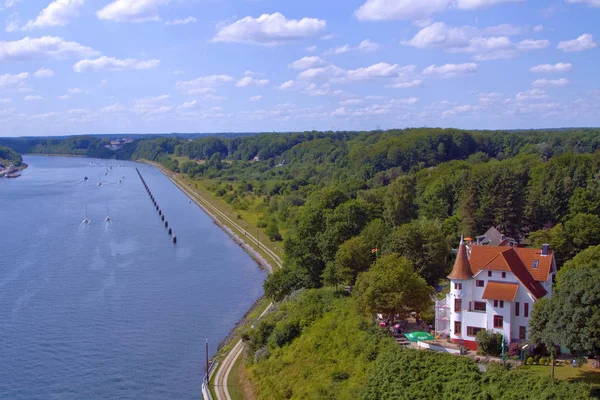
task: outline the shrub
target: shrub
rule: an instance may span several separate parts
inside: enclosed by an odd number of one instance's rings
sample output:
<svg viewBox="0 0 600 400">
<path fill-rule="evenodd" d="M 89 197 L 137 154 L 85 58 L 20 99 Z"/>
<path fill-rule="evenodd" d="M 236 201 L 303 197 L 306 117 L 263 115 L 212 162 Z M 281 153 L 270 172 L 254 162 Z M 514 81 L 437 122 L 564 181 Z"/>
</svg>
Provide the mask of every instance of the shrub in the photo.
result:
<svg viewBox="0 0 600 400">
<path fill-rule="evenodd" d="M 346 380 L 351 376 L 346 372 L 335 372 L 332 374 L 332 378 L 334 382 L 341 382 Z"/>
<path fill-rule="evenodd" d="M 511 356 L 520 356 L 521 352 L 521 343 L 511 343 L 508 348 L 508 355 Z"/>
<path fill-rule="evenodd" d="M 273 221 L 271 221 L 267 226 L 265 229 L 265 233 L 269 238 L 272 241 L 278 241 L 282 240 L 282 237 L 279 231 L 277 223 Z"/>
<path fill-rule="evenodd" d="M 538 360 L 539 365 L 545 365 L 546 363 L 546 359 L 542 357 Z"/>
<path fill-rule="evenodd" d="M 274 329 L 271 337 L 273 338 L 274 342 L 277 347 L 282 347 L 290 342 L 301 333 L 300 323 L 297 319 L 293 321 L 283 321 L 279 324 Z"/>
<path fill-rule="evenodd" d="M 533 357 L 528 357 L 527 362 L 528 365 L 532 365 L 534 364 L 534 360 Z"/>
<path fill-rule="evenodd" d="M 497 356 L 501 355 L 502 349 L 502 344 L 503 338 L 501 334 L 488 330 L 481 330 L 476 334 L 476 339 L 478 346 L 478 354 L 486 355 Z"/>
</svg>

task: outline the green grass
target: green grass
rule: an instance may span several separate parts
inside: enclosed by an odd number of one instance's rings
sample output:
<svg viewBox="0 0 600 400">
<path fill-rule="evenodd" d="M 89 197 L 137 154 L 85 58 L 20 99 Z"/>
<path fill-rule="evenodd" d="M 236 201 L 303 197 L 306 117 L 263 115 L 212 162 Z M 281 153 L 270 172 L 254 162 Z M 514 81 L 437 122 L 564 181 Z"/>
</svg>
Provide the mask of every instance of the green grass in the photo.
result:
<svg viewBox="0 0 600 400">
<path fill-rule="evenodd" d="M 347 297 L 337 298 L 325 292 L 331 289 L 319 289 L 321 290 L 301 293 L 300 302 L 292 301 L 280 306 L 277 319 L 281 318 L 279 324 L 284 324 L 289 321 L 299 320 L 304 327 L 301 335 L 290 344 L 279 347 L 269 344 L 270 357 L 255 364 L 247 365 L 248 376 L 259 399 L 281 399 L 285 398 L 302 399 L 357 399 L 371 372 L 377 355 L 385 345 L 389 345 L 394 340 L 389 337 L 377 334 L 376 326 L 357 313 L 354 299 Z M 315 317 L 319 309 L 323 310 L 323 315 Z M 320 301 L 314 294 L 322 296 Z M 269 319 L 275 318 L 271 313 Z"/>
<path fill-rule="evenodd" d="M 584 382 L 591 385 L 598 390 L 600 389 L 600 370 L 595 370 L 591 368 L 589 363 L 588 363 L 579 368 L 574 368 L 569 365 L 559 366 L 555 366 L 555 378 L 561 380 L 566 380 L 572 382 Z M 551 366 L 530 365 L 532 366 L 523 366 L 519 368 L 532 373 L 541 376 L 550 376 L 551 372 Z"/>
<path fill-rule="evenodd" d="M 244 400 L 245 397 L 243 389 L 241 386 L 241 380 L 244 373 L 243 369 L 244 365 L 243 357 L 241 355 L 235 362 L 229 375 L 227 383 L 230 395 L 232 400 Z"/>
<path fill-rule="evenodd" d="M 249 202 L 248 210 L 236 210 L 222 198 L 217 196 L 207 188 L 213 183 L 209 180 L 193 180 L 182 173 L 174 174 L 184 185 L 188 186 L 205 198 L 215 207 L 237 223 L 238 225 L 251 234 L 258 237 L 261 242 L 280 257 L 283 257 L 284 253 L 283 242 L 271 242 L 268 238 L 263 229 L 257 227 L 261 214 L 255 211 L 256 209 L 263 201 L 261 197 L 254 195 L 246 196 L 245 200 Z M 268 261 L 272 261 L 270 257 L 263 252 L 258 250 Z M 285 231 L 281 230 L 282 235 L 285 235 Z M 251 243 L 247 243 L 253 247 L 255 246 Z"/>
</svg>

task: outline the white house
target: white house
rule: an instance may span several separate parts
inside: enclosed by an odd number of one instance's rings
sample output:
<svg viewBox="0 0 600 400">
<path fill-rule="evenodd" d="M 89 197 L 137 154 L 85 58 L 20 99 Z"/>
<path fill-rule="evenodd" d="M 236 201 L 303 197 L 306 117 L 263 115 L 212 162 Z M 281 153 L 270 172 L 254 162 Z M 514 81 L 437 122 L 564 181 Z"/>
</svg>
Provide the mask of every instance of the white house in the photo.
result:
<svg viewBox="0 0 600 400">
<path fill-rule="evenodd" d="M 547 245 L 543 245 L 542 249 L 514 247 L 510 245 L 502 246 L 481 245 L 466 243 L 461 239 L 456 259 L 452 271 L 448 277 L 450 281 L 450 290 L 445 300 L 436 305 L 436 329 L 438 333 L 447 333 L 453 342 L 463 344 L 469 349 L 476 350 L 477 346 L 475 337 L 478 331 L 484 329 L 492 330 L 504 334 L 507 343 L 529 339 L 528 324 L 534 302 L 543 297 L 551 295 L 553 278 L 557 270 L 552 250 Z"/>
</svg>

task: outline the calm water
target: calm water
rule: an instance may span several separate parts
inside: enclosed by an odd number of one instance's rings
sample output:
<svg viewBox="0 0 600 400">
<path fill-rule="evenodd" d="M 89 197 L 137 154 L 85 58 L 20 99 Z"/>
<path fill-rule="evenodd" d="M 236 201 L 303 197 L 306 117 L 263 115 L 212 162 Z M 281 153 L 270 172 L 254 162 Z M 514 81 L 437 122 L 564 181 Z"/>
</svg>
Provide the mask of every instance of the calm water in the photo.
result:
<svg viewBox="0 0 600 400">
<path fill-rule="evenodd" d="M 130 162 L 73 158 L 28 156 L 24 159 L 30 166 L 19 179 L 0 179 L 0 399 L 198 399 L 205 362 L 205 338 L 209 339 L 212 356 L 216 346 L 260 295 L 265 275 L 251 259 L 169 180 L 153 167 Z M 135 171 L 135 165 L 139 168 L 180 242 L 174 246 Z M 86 209 L 90 224 L 83 225 Z M 113 221 L 103 222 L 108 213 Z M 105 176 L 106 166 L 113 166 Z M 99 176 L 104 184 L 98 187 Z"/>
</svg>

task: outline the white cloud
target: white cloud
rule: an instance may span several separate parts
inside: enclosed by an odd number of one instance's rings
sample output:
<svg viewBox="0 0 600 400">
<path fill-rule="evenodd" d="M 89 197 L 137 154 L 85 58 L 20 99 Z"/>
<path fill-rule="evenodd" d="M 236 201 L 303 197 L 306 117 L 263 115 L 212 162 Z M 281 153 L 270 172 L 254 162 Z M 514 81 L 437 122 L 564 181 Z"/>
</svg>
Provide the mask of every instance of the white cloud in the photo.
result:
<svg viewBox="0 0 600 400">
<path fill-rule="evenodd" d="M 477 94 L 478 100 L 478 102 L 482 104 L 487 105 L 499 102 L 501 97 L 501 94 L 496 92 L 482 92 L 484 93 L 479 93 Z"/>
<path fill-rule="evenodd" d="M 397 75 L 400 73 L 400 67 L 396 64 L 390 64 L 382 62 L 371 66 L 347 71 L 347 79 L 351 81 L 371 79 L 383 77 L 389 77 Z"/>
<path fill-rule="evenodd" d="M 516 96 L 516 102 L 527 102 L 545 100 L 549 98 L 545 91 L 541 89 L 531 89 L 523 92 L 519 92 Z"/>
<path fill-rule="evenodd" d="M 68 88 L 68 93 L 71 94 L 79 94 L 83 93 L 83 90 L 79 88 L 70 88 L 69 90 Z"/>
<path fill-rule="evenodd" d="M 537 25 L 533 27 L 533 31 L 535 32 L 539 32 L 543 31 L 544 28 L 543 25 Z"/>
<path fill-rule="evenodd" d="M 302 72 L 298 75 L 298 80 L 325 80 L 334 83 L 344 83 L 367 80 L 382 78 L 391 78 L 396 77 L 413 72 L 416 66 L 400 66 L 396 64 L 390 64 L 382 62 L 366 67 L 360 68 L 353 70 L 346 70 L 334 65 L 330 65 L 323 67 L 309 69 Z M 288 85 L 287 81 L 284 85 Z"/>
<path fill-rule="evenodd" d="M 191 100 L 193 101 L 185 102 L 178 107 L 178 108 L 185 109 L 190 109 L 196 107 L 197 103 L 197 101 L 195 100 Z"/>
<path fill-rule="evenodd" d="M 96 71 L 106 69 L 114 71 L 128 69 L 141 70 L 150 69 L 156 67 L 160 64 L 160 60 L 155 59 L 143 61 L 131 58 L 123 59 L 119 59 L 103 56 L 97 59 L 85 59 L 78 62 L 73 66 L 73 70 L 77 72 Z"/>
<path fill-rule="evenodd" d="M 287 90 L 293 88 L 295 83 L 293 80 L 289 80 L 278 86 L 278 89 L 281 90 Z"/>
<path fill-rule="evenodd" d="M 189 94 L 207 94 L 212 93 L 216 90 L 213 88 L 222 84 L 231 82 L 235 79 L 228 75 L 221 74 L 223 75 L 213 75 L 201 77 L 188 81 L 178 81 L 175 86 L 176 88 Z"/>
<path fill-rule="evenodd" d="M 567 0 L 567 3 L 581 3 L 586 4 L 590 7 L 600 7 L 600 0 Z"/>
<path fill-rule="evenodd" d="M 415 79 L 411 80 L 407 80 L 407 81 L 403 80 L 399 80 L 391 84 L 386 86 L 386 87 L 397 88 L 409 88 L 418 87 L 422 85 L 423 81 L 419 79 Z"/>
<path fill-rule="evenodd" d="M 105 107 L 100 110 L 103 113 L 114 113 L 121 112 L 125 110 L 125 107 L 124 107 L 118 103 L 115 103 L 115 104 Z"/>
<path fill-rule="evenodd" d="M 0 87 L 13 86 L 21 85 L 30 78 L 30 74 L 25 72 L 26 73 L 12 74 L 8 74 L 0 75 Z"/>
<path fill-rule="evenodd" d="M 432 65 L 424 69 L 422 73 L 427 76 L 437 77 L 444 78 L 448 78 L 462 76 L 471 75 L 477 72 L 478 68 L 478 64 L 474 63 L 465 63 L 461 64 L 446 64 L 440 66 Z"/>
<path fill-rule="evenodd" d="M 437 22 L 421 29 L 411 40 L 401 42 L 401 44 L 407 45 L 419 48 L 434 48 L 441 49 L 450 53 L 462 53 L 473 54 L 474 60 L 484 60 L 505 59 L 514 57 L 521 51 L 535 50 L 547 47 L 550 43 L 546 40 L 533 40 L 529 39 L 523 40 L 517 43 L 512 42 L 507 36 L 484 36 L 480 30 L 472 26 L 451 27 L 442 22 Z"/>
<path fill-rule="evenodd" d="M 35 20 L 30 20 L 23 28 L 23 30 L 31 30 L 37 28 L 41 28 L 59 26 L 65 26 L 71 21 L 79 16 L 79 9 L 84 5 L 84 0 L 56 0 L 51 3 L 43 10 L 41 12 Z"/>
<path fill-rule="evenodd" d="M 24 99 L 26 101 L 40 101 L 44 100 L 44 97 L 37 95 L 27 95 L 29 96 L 25 96 Z"/>
<path fill-rule="evenodd" d="M 345 44 L 345 45 L 337 47 L 337 48 L 330 49 L 325 52 L 326 55 L 337 55 L 346 53 L 352 50 L 349 44 Z"/>
<path fill-rule="evenodd" d="M 245 76 L 245 77 L 239 80 L 236 84 L 237 87 L 259 86 L 264 86 L 268 84 L 270 80 L 264 79 L 258 79 L 254 78 L 251 76 Z"/>
<path fill-rule="evenodd" d="M 369 39 L 365 39 L 367 40 L 363 40 L 357 47 L 357 50 L 365 52 L 370 52 L 377 51 L 380 47 L 379 43 L 373 42 L 372 43 Z"/>
<path fill-rule="evenodd" d="M 137 104 L 154 104 L 158 103 L 163 102 L 170 99 L 170 95 L 166 94 L 165 95 L 161 95 L 152 97 L 148 97 L 136 99 L 135 102 Z"/>
<path fill-rule="evenodd" d="M 170 0 L 116 0 L 97 12 L 97 17 L 100 19 L 121 22 L 132 22 L 137 23 L 149 21 L 155 21 L 160 20 L 159 7 L 167 4 Z"/>
<path fill-rule="evenodd" d="M 289 64 L 288 67 L 289 68 L 297 70 L 303 70 L 320 66 L 326 64 L 326 61 L 317 56 L 311 56 L 309 57 L 304 57 Z"/>
<path fill-rule="evenodd" d="M 14 41 L 0 41 L 0 61 L 26 61 L 38 58 L 63 58 L 81 56 L 89 56 L 97 54 L 99 52 L 75 42 L 68 42 L 59 37 L 47 36 L 39 38 L 34 38 L 26 37 L 22 39 Z"/>
<path fill-rule="evenodd" d="M 57 116 L 57 113 L 55 112 L 46 112 L 48 113 L 36 114 L 31 116 L 31 118 L 39 119 L 43 119 L 55 117 Z"/>
<path fill-rule="evenodd" d="M 314 45 L 307 47 L 305 50 L 308 52 L 313 52 L 317 50 L 317 46 L 315 45 Z"/>
<path fill-rule="evenodd" d="M 351 51 L 372 52 L 376 51 L 381 47 L 377 42 L 372 42 L 368 39 L 364 40 L 355 47 L 353 47 L 348 44 L 335 48 L 327 50 L 325 53 L 327 55 L 336 55 L 346 53 Z"/>
<path fill-rule="evenodd" d="M 339 104 L 343 106 L 352 105 L 357 105 L 362 103 L 363 101 L 359 99 L 347 99 L 349 100 L 344 100 L 339 102 Z"/>
<path fill-rule="evenodd" d="M 518 42 L 517 47 L 520 50 L 536 50 L 545 48 L 549 46 L 551 43 L 547 40 L 537 40 L 528 39 Z"/>
<path fill-rule="evenodd" d="M 254 96 L 253 96 L 249 98 L 249 101 L 252 102 L 256 102 L 262 99 L 262 96 L 258 95 Z"/>
<path fill-rule="evenodd" d="M 7 17 L 5 21 L 5 31 L 10 33 L 11 32 L 17 31 L 19 29 L 20 21 L 18 17 L 18 13 L 13 13 Z"/>
<path fill-rule="evenodd" d="M 587 50 L 597 47 L 597 44 L 593 40 L 593 36 L 587 33 L 581 35 L 576 39 L 564 41 L 560 41 L 558 45 L 557 44 L 557 49 L 561 50 L 565 52 L 575 52 Z"/>
<path fill-rule="evenodd" d="M 566 86 L 569 82 L 570 81 L 564 78 L 560 78 L 560 79 L 551 80 L 545 79 L 541 79 L 535 80 L 532 84 L 533 87 L 538 87 L 559 86 Z"/>
<path fill-rule="evenodd" d="M 178 25 L 184 25 L 197 22 L 197 18 L 191 16 L 183 19 L 178 19 L 170 20 L 165 22 L 165 25 L 169 26 Z"/>
<path fill-rule="evenodd" d="M 13 100 L 9 98 L 0 98 L 0 104 L 7 104 L 11 102 Z"/>
<path fill-rule="evenodd" d="M 558 63 L 556 64 L 543 64 L 535 66 L 530 68 L 530 72 L 539 73 L 547 73 L 568 72 L 572 70 L 572 64 L 568 63 Z"/>
<path fill-rule="evenodd" d="M 288 19 L 280 13 L 264 14 L 257 18 L 250 17 L 246 17 L 231 24 L 219 27 L 215 36 L 212 42 L 234 42 L 264 45 L 277 45 L 286 43 L 294 40 L 313 37 L 321 33 L 325 30 L 327 25 L 326 21 L 313 18 L 304 18 L 300 20 Z"/>
<path fill-rule="evenodd" d="M 526 28 L 516 26 L 506 23 L 498 25 L 488 27 L 483 30 L 487 34 L 499 36 L 507 36 L 520 35 L 526 32 Z"/>
<path fill-rule="evenodd" d="M 56 97 L 60 100 L 65 100 L 70 98 L 71 96 L 67 94 L 64 95 Z"/>
<path fill-rule="evenodd" d="M 54 75 L 54 71 L 51 70 L 46 68 L 39 68 L 33 75 L 37 78 L 46 78 L 53 77 Z"/>
<path fill-rule="evenodd" d="M 355 16 L 360 20 L 425 20 L 435 13 L 443 12 L 451 8 L 464 9 L 476 9 L 501 3 L 512 2 L 518 2 L 523 0 L 418 0 L 367 0 L 359 9 L 355 11 Z"/>
</svg>

